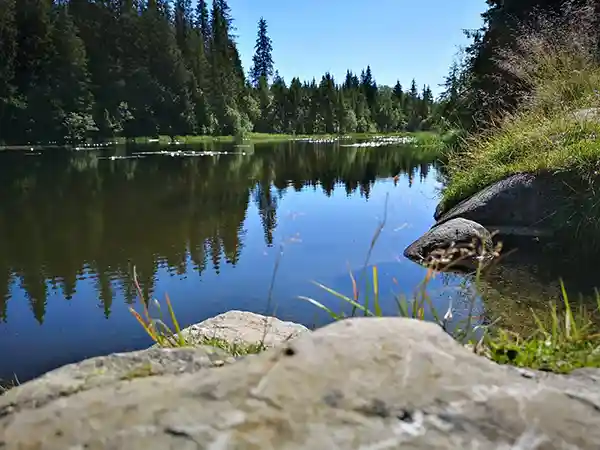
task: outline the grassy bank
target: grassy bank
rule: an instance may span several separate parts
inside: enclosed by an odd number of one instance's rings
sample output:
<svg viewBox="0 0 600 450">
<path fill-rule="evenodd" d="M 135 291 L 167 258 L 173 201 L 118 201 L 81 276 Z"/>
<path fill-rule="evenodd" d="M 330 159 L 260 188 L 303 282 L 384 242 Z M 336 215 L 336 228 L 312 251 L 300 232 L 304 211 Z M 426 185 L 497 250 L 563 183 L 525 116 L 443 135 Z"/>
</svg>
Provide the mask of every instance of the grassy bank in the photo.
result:
<svg viewBox="0 0 600 450">
<path fill-rule="evenodd" d="M 571 23 L 559 24 L 549 22 L 535 28 L 521 28 L 514 49 L 505 52 L 499 66 L 515 79 L 515 89 L 521 89 L 527 92 L 516 111 L 497 118 L 494 123 L 483 132 L 468 136 L 461 149 L 450 154 L 448 165 L 450 180 L 443 193 L 442 202 L 449 207 L 491 183 L 518 172 L 567 171 L 584 180 L 589 180 L 596 176 L 600 162 L 600 110 L 595 109 L 600 107 L 600 63 L 597 56 L 595 29 L 590 30 L 575 22 L 580 19 L 574 14 Z"/>
<path fill-rule="evenodd" d="M 595 176 L 600 163 L 600 115 L 596 116 L 590 113 L 586 115 L 573 106 L 550 114 L 533 111 L 524 111 L 515 116 L 506 119 L 501 126 L 483 135 L 473 136 L 468 140 L 466 150 L 456 152 L 449 157 L 449 168 L 450 180 L 443 193 L 443 202 L 449 205 L 453 204 L 475 193 L 489 184 L 519 172 L 560 171 L 571 171 L 583 179 L 589 179 Z M 600 103 L 590 98 L 587 104 L 588 108 L 600 106 Z M 598 73 L 590 74 L 600 82 L 600 69 Z M 579 117 L 576 111 L 580 111 Z"/>
</svg>

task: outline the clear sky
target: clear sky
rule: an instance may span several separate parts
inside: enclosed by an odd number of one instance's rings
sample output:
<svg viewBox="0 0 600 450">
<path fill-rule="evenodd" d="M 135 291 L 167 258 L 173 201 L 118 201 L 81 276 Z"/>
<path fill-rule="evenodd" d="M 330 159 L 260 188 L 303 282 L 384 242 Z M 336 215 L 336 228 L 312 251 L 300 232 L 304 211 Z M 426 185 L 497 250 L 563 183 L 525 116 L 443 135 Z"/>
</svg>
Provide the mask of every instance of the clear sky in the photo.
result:
<svg viewBox="0 0 600 450">
<path fill-rule="evenodd" d="M 288 83 L 294 75 L 309 80 L 329 71 L 341 82 L 347 68 L 357 72 L 370 64 L 377 83 L 393 85 L 398 78 L 406 89 L 414 76 L 419 86 L 429 84 L 435 93 L 439 92 L 438 84 L 442 81 L 459 47 L 468 43 L 461 30 L 481 27 L 482 20 L 480 15 L 486 8 L 485 0 L 304 0 L 296 2 L 291 0 L 229 0 L 236 28 L 238 46 L 246 73 L 250 67 L 256 36 L 257 23 L 261 15 L 268 21 L 270 35 L 273 41 L 275 67 Z"/>
</svg>

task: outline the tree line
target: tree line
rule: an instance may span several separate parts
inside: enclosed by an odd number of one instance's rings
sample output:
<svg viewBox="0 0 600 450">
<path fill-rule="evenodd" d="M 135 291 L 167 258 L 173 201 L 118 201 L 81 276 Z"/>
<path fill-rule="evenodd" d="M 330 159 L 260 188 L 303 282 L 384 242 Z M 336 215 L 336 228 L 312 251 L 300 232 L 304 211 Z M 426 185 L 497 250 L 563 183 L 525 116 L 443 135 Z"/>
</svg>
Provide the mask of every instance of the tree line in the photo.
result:
<svg viewBox="0 0 600 450">
<path fill-rule="evenodd" d="M 435 102 L 429 86 L 419 87 L 414 80 L 406 91 L 398 82 L 395 87 L 378 86 L 369 66 L 358 75 L 350 71 L 340 83 L 328 72 L 319 81 L 294 78 L 287 83 L 274 69 L 272 44 L 265 19 L 259 20 L 255 55 L 247 76 L 241 64 L 231 10 L 226 0 L 200 1 L 184 0 L 0 0 L 0 143 L 64 141 L 96 138 L 168 135 L 237 135 L 252 131 L 272 133 L 341 133 L 429 129 Z"/>
</svg>

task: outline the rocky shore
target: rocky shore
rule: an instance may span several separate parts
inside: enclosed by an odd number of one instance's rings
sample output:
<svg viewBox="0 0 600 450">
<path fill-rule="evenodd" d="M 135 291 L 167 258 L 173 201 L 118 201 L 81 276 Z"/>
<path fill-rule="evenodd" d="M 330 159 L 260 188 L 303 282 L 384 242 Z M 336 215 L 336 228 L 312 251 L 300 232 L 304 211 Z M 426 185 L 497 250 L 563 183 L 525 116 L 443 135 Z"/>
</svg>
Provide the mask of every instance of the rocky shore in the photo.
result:
<svg viewBox="0 0 600 450">
<path fill-rule="evenodd" d="M 578 370 L 567 376 L 522 370 L 496 364 L 465 349 L 435 324 L 400 318 L 363 318 L 342 320 L 312 332 L 302 326 L 250 313 L 231 311 L 187 330 L 203 335 L 249 342 L 266 335 L 270 348 L 258 355 L 233 358 L 218 349 L 207 347 L 168 349 L 153 348 L 136 352 L 98 357 L 63 367 L 0 395 L 0 446 L 3 450 L 44 449 L 146 449 L 393 449 L 522 448 L 533 449 L 600 449 L 600 370 Z"/>
<path fill-rule="evenodd" d="M 589 183 L 573 173 L 543 171 L 535 173 L 517 173 L 490 185 L 455 205 L 439 204 L 434 216 L 436 222 L 431 229 L 405 249 L 404 256 L 416 262 L 424 263 L 438 252 L 454 247 L 475 246 L 472 258 L 462 257 L 459 267 L 470 269 L 479 262 L 472 260 L 485 253 L 484 263 L 493 259 L 493 243 L 502 242 L 504 251 L 560 248 L 563 256 L 570 252 L 581 253 L 583 249 L 572 245 L 578 238 L 577 234 L 586 231 L 582 218 L 590 215 L 586 208 L 590 203 Z"/>
</svg>

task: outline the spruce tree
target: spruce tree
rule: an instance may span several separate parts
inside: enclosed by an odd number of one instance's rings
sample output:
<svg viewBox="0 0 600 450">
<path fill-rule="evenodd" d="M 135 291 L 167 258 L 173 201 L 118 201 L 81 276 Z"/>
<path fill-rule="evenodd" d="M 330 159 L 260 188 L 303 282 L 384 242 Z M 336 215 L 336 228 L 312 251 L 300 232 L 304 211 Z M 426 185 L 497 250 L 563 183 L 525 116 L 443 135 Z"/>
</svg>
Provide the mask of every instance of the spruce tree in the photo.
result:
<svg viewBox="0 0 600 450">
<path fill-rule="evenodd" d="M 53 107 L 52 116 L 55 121 L 56 139 L 66 138 L 74 140 L 84 138 L 88 133 L 97 129 L 91 115 L 93 100 L 89 87 L 89 76 L 85 48 L 66 5 L 57 7 L 53 23 L 51 37 L 54 50 L 48 69 L 52 90 L 49 94 Z"/>
<path fill-rule="evenodd" d="M 200 33 L 204 42 L 205 50 L 207 50 L 211 35 L 209 14 L 206 0 L 197 0 L 196 10 L 195 21 L 196 28 Z"/>
<path fill-rule="evenodd" d="M 15 71 L 15 84 L 25 103 L 24 108 L 19 110 L 16 118 L 20 124 L 21 132 L 20 139 L 41 141 L 47 130 L 52 130 L 54 126 L 51 110 L 51 83 L 49 79 L 49 64 L 54 54 L 51 35 L 51 2 L 47 0 L 19 0 L 16 4 L 17 40 L 18 44 Z"/>
<path fill-rule="evenodd" d="M 261 17 L 258 23 L 258 29 L 255 47 L 255 53 L 253 57 L 253 65 L 250 71 L 250 80 L 255 87 L 258 86 L 260 78 L 263 77 L 269 82 L 274 70 L 274 64 L 272 56 L 272 42 L 268 34 L 268 28 L 266 20 L 262 17 Z"/>
<path fill-rule="evenodd" d="M 16 102 L 15 70 L 17 53 L 17 32 L 18 34 L 16 19 L 16 0 L 0 0 L 0 108 L 0 130 L 11 130 L 10 119 L 14 113 L 14 109 Z M 11 137 L 6 131 L 3 137 L 0 133 L 0 141 L 4 138 Z"/>
<path fill-rule="evenodd" d="M 217 123 L 218 131 L 222 134 L 228 135 L 237 134 L 249 128 L 248 119 L 244 112 L 240 110 L 239 106 L 244 96 L 244 80 L 240 57 L 231 33 L 232 29 L 232 22 L 230 9 L 225 0 L 213 0 L 211 15 L 211 29 L 210 54 L 211 76 L 210 86 L 211 96 L 211 104 Z"/>
<path fill-rule="evenodd" d="M 400 82 L 401 81 L 397 81 L 393 89 L 393 90 L 392 94 L 395 101 L 401 108 L 404 100 L 404 94 L 402 86 Z"/>
<path fill-rule="evenodd" d="M 195 116 L 191 102 L 188 80 L 189 75 L 173 31 L 163 11 L 158 3 L 154 9 L 147 9 L 142 16 L 143 31 L 145 40 L 148 69 L 151 76 L 152 90 L 148 95 L 151 99 L 151 106 L 153 113 L 153 120 L 156 131 L 170 135 L 191 133 L 195 131 Z"/>
</svg>

